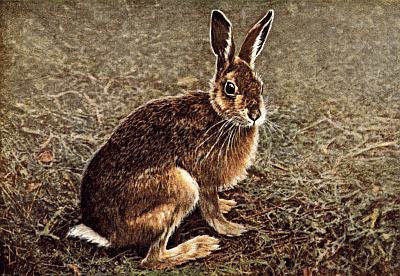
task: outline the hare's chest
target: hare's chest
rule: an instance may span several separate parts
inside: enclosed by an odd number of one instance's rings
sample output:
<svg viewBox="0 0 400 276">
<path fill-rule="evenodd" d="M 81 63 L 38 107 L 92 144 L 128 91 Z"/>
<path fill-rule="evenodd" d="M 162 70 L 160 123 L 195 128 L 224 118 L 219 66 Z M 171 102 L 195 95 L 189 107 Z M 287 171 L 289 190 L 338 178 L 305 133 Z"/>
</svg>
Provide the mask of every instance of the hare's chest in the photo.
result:
<svg viewBox="0 0 400 276">
<path fill-rule="evenodd" d="M 243 180 L 247 175 L 246 169 L 251 166 L 256 154 L 258 143 L 258 133 L 257 129 L 252 130 L 254 131 L 249 131 L 245 137 L 240 141 L 238 141 L 237 145 L 230 150 L 227 160 L 223 164 L 221 172 L 223 186 L 222 184 L 219 188 L 219 190 L 226 190 L 231 188 L 236 185 L 239 181 Z"/>
</svg>

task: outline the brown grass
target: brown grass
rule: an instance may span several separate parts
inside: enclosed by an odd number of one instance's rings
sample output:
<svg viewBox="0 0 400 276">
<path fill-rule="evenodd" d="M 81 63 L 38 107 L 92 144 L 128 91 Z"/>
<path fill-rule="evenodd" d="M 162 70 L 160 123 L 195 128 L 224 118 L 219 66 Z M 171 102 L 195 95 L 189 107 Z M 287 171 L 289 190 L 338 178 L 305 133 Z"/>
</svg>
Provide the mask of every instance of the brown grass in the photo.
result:
<svg viewBox="0 0 400 276">
<path fill-rule="evenodd" d="M 251 16 L 272 7 L 277 15 L 265 52 L 256 65 L 266 84 L 270 125 L 263 130 L 257 159 L 247 178 L 240 187 L 223 195 L 240 203 L 228 216 L 231 220 L 248 225 L 252 229 L 241 238 L 222 238 L 222 249 L 208 258 L 170 270 L 168 274 L 273 274 L 310 275 L 357 274 L 394 275 L 400 271 L 400 132 L 399 59 L 400 24 L 396 12 L 400 7 L 396 1 L 342 2 L 309 1 L 305 4 L 283 1 L 266 4 L 258 1 L 250 3 L 220 4 L 233 23 L 236 36 L 242 40 L 245 29 L 256 19 Z M 128 248 L 113 250 L 98 249 L 88 244 L 64 238 L 67 230 L 79 220 L 79 181 L 83 167 L 93 152 L 108 136 L 119 121 L 135 107 L 151 98 L 180 93 L 188 89 L 205 89 L 213 71 L 214 60 L 208 45 L 208 15 L 214 4 L 189 2 L 185 4 L 115 2 L 111 5 L 104 1 L 89 4 L 84 1 L 31 3 L 14 1 L 0 4 L 2 43 L 1 51 L 0 118 L 1 149 L 0 162 L 0 271 L 7 274 L 161 274 L 137 269 L 139 255 Z M 171 246 L 203 233 L 219 236 L 203 222 L 197 211 L 185 221 L 172 238 Z"/>
</svg>

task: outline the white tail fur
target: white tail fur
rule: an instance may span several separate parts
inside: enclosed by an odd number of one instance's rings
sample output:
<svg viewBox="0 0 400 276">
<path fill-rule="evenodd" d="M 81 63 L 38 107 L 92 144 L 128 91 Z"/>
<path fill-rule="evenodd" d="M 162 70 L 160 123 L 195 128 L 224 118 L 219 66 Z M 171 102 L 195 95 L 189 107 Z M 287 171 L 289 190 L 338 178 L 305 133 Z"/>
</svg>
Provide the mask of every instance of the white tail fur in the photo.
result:
<svg viewBox="0 0 400 276">
<path fill-rule="evenodd" d="M 111 246 L 111 244 L 108 240 L 101 236 L 89 227 L 83 224 L 80 224 L 73 227 L 68 231 L 67 236 L 68 237 L 73 237 L 88 241 L 89 242 L 96 244 L 101 247 L 107 247 Z"/>
</svg>

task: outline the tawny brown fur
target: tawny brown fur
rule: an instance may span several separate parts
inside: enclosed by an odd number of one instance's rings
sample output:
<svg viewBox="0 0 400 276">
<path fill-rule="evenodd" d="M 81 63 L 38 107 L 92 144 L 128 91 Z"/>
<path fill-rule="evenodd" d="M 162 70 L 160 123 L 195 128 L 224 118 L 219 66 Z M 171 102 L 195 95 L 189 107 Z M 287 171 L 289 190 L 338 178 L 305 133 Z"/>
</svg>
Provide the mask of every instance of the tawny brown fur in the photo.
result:
<svg viewBox="0 0 400 276">
<path fill-rule="evenodd" d="M 122 121 L 112 134 L 110 138 L 93 156 L 83 174 L 81 192 L 82 223 L 110 242 L 112 246 L 149 246 L 148 254 L 141 263 L 143 267 L 165 268 L 181 264 L 194 259 L 204 257 L 218 248 L 218 240 L 208 236 L 196 237 L 172 249 L 166 248 L 169 237 L 184 218 L 198 205 L 205 219 L 218 233 L 233 236 L 241 235 L 246 230 L 243 226 L 226 220 L 222 214 L 229 212 L 236 202 L 232 200 L 219 199 L 218 191 L 232 187 L 246 175 L 246 170 L 255 154 L 258 137 L 258 125 L 266 114 L 261 94 L 262 84 L 247 61 L 233 56 L 233 41 L 221 41 L 219 34 L 230 32 L 230 23 L 220 11 L 214 11 L 212 15 L 212 47 L 218 59 L 216 71 L 209 93 L 197 92 L 154 100 L 138 108 Z M 235 95 L 227 95 L 225 86 L 228 80 L 235 84 Z M 259 27 L 260 34 L 266 27 L 270 28 L 270 23 Z M 232 36 L 223 34 L 224 40 Z"/>
</svg>

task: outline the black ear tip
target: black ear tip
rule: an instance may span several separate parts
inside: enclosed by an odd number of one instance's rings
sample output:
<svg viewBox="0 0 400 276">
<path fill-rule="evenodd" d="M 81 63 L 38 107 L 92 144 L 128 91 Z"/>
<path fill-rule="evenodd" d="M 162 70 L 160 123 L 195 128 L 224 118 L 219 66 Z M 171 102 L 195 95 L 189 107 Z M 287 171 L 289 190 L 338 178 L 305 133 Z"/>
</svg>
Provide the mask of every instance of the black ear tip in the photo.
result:
<svg viewBox="0 0 400 276">
<path fill-rule="evenodd" d="M 274 10 L 272 9 L 270 9 L 267 13 L 265 17 L 266 19 L 266 21 L 268 21 L 272 18 L 274 17 Z"/>
<path fill-rule="evenodd" d="M 224 13 L 220 10 L 214 9 L 216 10 L 212 10 L 211 15 L 212 18 L 218 20 L 227 20 L 227 18 Z"/>
<path fill-rule="evenodd" d="M 265 25 L 272 22 L 272 21 L 274 17 L 274 10 L 270 9 L 262 18 L 258 23 L 258 24 Z"/>
<path fill-rule="evenodd" d="M 211 15 L 214 16 L 223 15 L 223 12 L 221 10 L 215 9 L 213 11 L 212 9 Z"/>
</svg>

